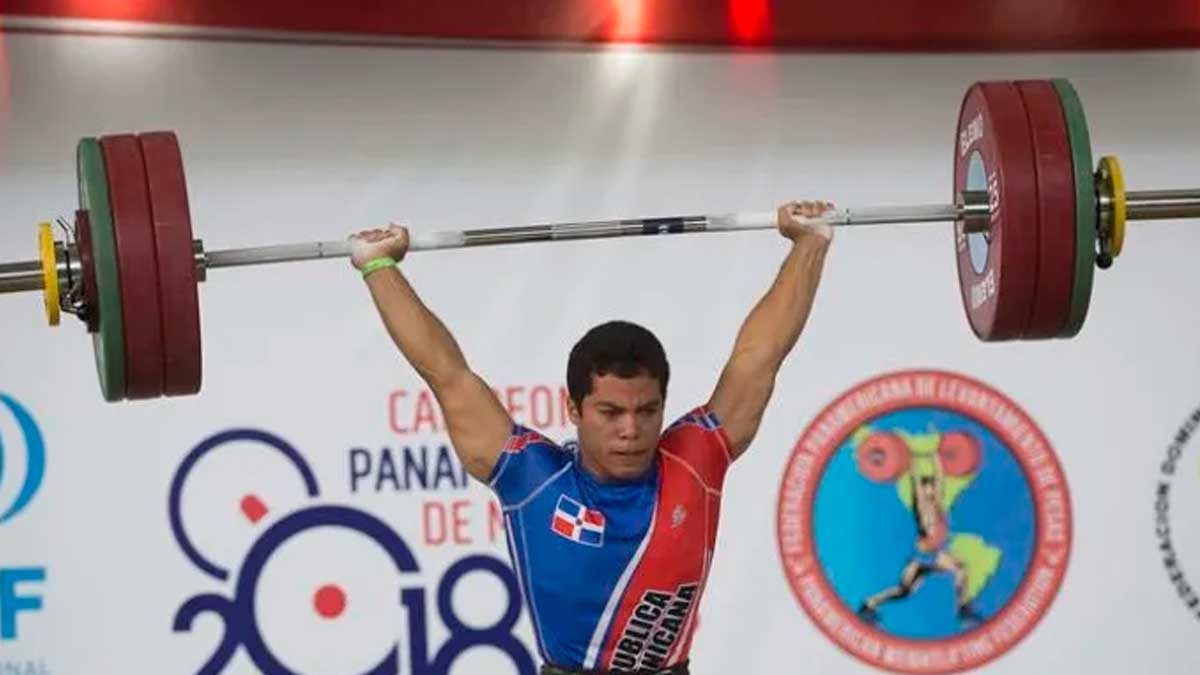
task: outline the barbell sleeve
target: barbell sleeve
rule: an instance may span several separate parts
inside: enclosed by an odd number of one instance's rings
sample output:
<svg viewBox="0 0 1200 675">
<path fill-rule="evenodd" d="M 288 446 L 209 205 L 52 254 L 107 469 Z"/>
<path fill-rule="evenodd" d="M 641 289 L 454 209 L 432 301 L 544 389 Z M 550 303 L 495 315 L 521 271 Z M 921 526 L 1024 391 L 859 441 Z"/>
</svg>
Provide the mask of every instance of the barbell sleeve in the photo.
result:
<svg viewBox="0 0 1200 675">
<path fill-rule="evenodd" d="M 23 261 L 11 263 L 0 263 L 0 293 L 7 293 L 42 290 L 43 284 L 42 264 L 37 261 Z"/>
<path fill-rule="evenodd" d="M 1125 192 L 1126 218 L 1132 220 L 1176 219 L 1200 217 L 1200 190 L 1156 190 L 1154 191 Z"/>
</svg>

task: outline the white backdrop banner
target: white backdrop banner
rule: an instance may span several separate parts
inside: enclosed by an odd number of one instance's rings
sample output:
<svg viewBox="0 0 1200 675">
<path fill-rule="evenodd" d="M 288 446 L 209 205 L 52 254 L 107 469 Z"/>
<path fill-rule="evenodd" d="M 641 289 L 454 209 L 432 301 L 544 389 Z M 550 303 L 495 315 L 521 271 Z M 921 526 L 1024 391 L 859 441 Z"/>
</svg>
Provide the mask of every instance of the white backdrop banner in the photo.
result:
<svg viewBox="0 0 1200 675">
<path fill-rule="evenodd" d="M 1200 607 L 1200 450 L 1195 258 L 1200 230 L 1184 221 L 1131 225 L 1124 256 L 1098 275 L 1088 323 L 1076 339 L 983 345 L 963 317 L 950 224 L 843 229 L 836 234 L 813 316 L 781 373 L 758 438 L 727 479 L 718 546 L 693 651 L 695 673 L 1196 672 Z M 770 210 L 786 199 L 827 198 L 842 206 L 949 202 L 955 121 L 963 92 L 974 80 L 1071 77 L 1086 104 L 1096 154 L 1120 154 L 1131 190 L 1200 186 L 1195 53 L 886 57 L 602 51 L 557 52 L 297 46 L 102 37 L 4 34 L 0 58 L 11 92 L 0 160 L 0 261 L 34 259 L 37 221 L 71 216 L 78 203 L 73 151 L 80 136 L 171 128 L 181 137 L 196 235 L 211 249 L 340 238 L 352 230 L 398 220 L 421 232 L 579 220 Z M 297 673 L 532 674 L 539 661 L 528 615 L 509 562 L 497 502 L 456 460 L 436 400 L 390 342 L 359 278 L 344 260 L 213 270 L 201 287 L 205 380 L 201 396 L 115 405 L 102 403 L 89 338 L 75 319 L 47 329 L 38 293 L 0 296 L 0 673 Z M 617 317 L 642 323 L 662 338 L 672 365 L 668 419 L 707 400 L 743 318 L 770 284 L 788 244 L 772 231 L 590 241 L 415 253 L 401 266 L 515 419 L 561 442 L 575 434 L 566 414 L 565 367 L 569 347 L 592 325 Z M 917 518 L 946 524 L 943 542 L 920 541 Z M 941 476 L 944 497 L 934 498 L 921 479 Z"/>
</svg>

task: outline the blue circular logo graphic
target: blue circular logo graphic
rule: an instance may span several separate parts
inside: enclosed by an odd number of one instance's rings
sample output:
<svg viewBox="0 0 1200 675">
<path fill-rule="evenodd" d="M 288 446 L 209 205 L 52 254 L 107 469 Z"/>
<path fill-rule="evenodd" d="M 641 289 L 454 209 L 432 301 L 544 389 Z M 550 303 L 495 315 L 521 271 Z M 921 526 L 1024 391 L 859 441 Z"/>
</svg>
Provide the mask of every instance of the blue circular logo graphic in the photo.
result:
<svg viewBox="0 0 1200 675">
<path fill-rule="evenodd" d="M 1011 599 L 1022 581 L 1034 548 L 1035 505 L 1019 463 L 991 431 L 974 420 L 956 413 L 926 408 L 912 408 L 878 416 L 838 446 L 818 484 L 813 515 L 813 535 L 818 559 L 824 569 L 840 570 L 830 585 L 841 601 L 865 619 L 893 635 L 913 639 L 950 638 L 980 621 L 995 616 Z M 899 440 L 911 455 L 908 469 L 894 479 L 877 481 L 863 475 L 856 457 L 861 456 L 870 434 L 887 434 Z M 948 475 L 935 457 L 940 441 L 949 432 L 978 441 L 980 456 L 977 470 L 965 475 Z M 923 528 L 922 518 L 935 524 Z"/>
<path fill-rule="evenodd" d="M 5 482 L 5 455 L 14 451 L 14 447 L 23 447 L 26 459 L 26 469 L 24 479 L 13 502 L 5 508 L 0 503 L 0 524 L 12 519 L 25 509 L 35 496 L 42 482 L 46 466 L 46 451 L 44 439 L 38 426 L 29 411 L 10 396 L 0 393 L 0 402 L 12 416 L 22 433 L 21 445 L 13 445 L 11 440 L 0 436 L 0 486 Z"/>
<path fill-rule="evenodd" d="M 1050 605 L 1064 576 L 1070 546 L 1071 524 L 1068 489 L 1054 450 L 1031 419 L 1007 397 L 979 382 L 956 374 L 936 371 L 890 373 L 861 384 L 831 403 L 800 437 L 785 474 L 779 500 L 778 535 L 785 570 L 798 601 L 822 631 L 844 649 L 872 666 L 908 673 L 948 673 L 974 668 L 1001 656 L 1033 629 Z"/>
</svg>

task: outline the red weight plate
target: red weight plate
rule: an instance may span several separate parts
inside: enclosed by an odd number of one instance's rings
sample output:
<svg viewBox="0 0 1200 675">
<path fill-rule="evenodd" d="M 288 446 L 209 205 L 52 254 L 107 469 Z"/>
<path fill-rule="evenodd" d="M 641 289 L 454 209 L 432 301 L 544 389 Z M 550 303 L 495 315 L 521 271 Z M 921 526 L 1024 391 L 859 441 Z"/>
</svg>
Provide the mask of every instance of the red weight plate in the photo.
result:
<svg viewBox="0 0 1200 675">
<path fill-rule="evenodd" d="M 1023 103 L 1014 84 L 1007 82 L 975 83 L 967 92 L 960 110 L 954 157 L 954 196 L 967 189 L 986 191 L 991 208 L 990 227 L 987 233 L 966 234 L 962 221 L 956 223 L 955 243 L 962 300 L 972 329 L 981 340 L 990 341 L 1017 339 L 1022 335 L 1028 321 L 1034 294 L 1037 256 L 1037 195 L 1031 134 Z"/>
<path fill-rule="evenodd" d="M 157 256 L 148 195 L 145 166 L 136 136 L 125 134 L 101 137 L 100 142 L 107 173 L 116 242 L 121 292 L 126 362 L 126 398 L 131 399 L 145 399 L 161 396 L 163 391 L 163 349 L 161 315 L 159 304 Z"/>
<path fill-rule="evenodd" d="M 1038 202 L 1039 246 L 1036 277 L 1037 284 L 1025 338 L 1053 338 L 1062 332 L 1069 318 L 1075 261 L 1076 222 L 1074 173 L 1069 138 L 1062 106 L 1056 91 L 1050 81 L 1020 81 L 1015 83 L 1025 105 L 1031 129 L 1035 160 Z"/>
<path fill-rule="evenodd" d="M 937 452 L 942 466 L 946 474 L 952 476 L 965 476 L 977 471 L 981 462 L 981 449 L 978 439 L 966 432 L 948 432 L 942 434 Z"/>
<path fill-rule="evenodd" d="M 140 133 L 139 138 L 146 169 L 157 250 L 158 275 L 162 313 L 162 332 L 165 350 L 165 393 L 169 396 L 196 394 L 200 390 L 202 377 L 201 333 L 197 274 L 194 260 L 193 235 L 182 157 L 176 136 L 171 132 Z"/>
<path fill-rule="evenodd" d="M 904 440 L 895 434 L 884 432 L 874 432 L 862 441 L 858 447 L 856 455 L 858 467 L 861 474 L 873 482 L 884 483 L 895 481 L 906 471 L 911 461 L 911 452 Z"/>
<path fill-rule="evenodd" d="M 80 262 L 82 281 L 83 298 L 87 308 L 85 321 L 88 333 L 97 333 L 99 329 L 99 315 L 100 311 L 99 300 L 96 287 L 95 270 L 88 212 L 84 210 L 76 210 L 76 230 L 77 252 Z"/>
</svg>

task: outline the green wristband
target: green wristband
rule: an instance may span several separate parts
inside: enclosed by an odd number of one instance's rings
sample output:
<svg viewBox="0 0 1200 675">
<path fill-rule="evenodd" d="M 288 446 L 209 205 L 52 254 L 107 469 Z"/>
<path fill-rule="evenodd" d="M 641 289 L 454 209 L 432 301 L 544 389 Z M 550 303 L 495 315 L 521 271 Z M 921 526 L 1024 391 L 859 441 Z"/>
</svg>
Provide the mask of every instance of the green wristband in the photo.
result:
<svg viewBox="0 0 1200 675">
<path fill-rule="evenodd" d="M 364 278 L 374 272 L 387 267 L 393 267 L 398 263 L 394 258 L 385 256 L 372 259 L 363 265 L 361 269 L 361 273 Z"/>
</svg>

